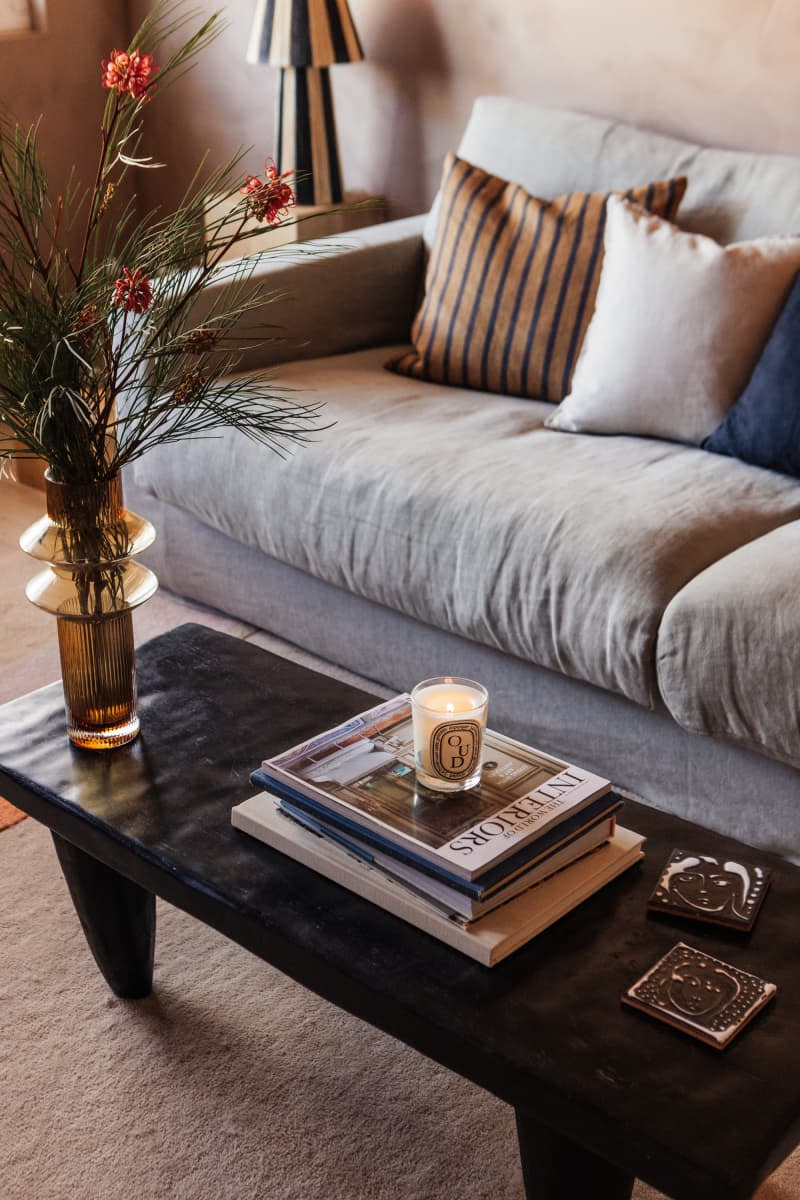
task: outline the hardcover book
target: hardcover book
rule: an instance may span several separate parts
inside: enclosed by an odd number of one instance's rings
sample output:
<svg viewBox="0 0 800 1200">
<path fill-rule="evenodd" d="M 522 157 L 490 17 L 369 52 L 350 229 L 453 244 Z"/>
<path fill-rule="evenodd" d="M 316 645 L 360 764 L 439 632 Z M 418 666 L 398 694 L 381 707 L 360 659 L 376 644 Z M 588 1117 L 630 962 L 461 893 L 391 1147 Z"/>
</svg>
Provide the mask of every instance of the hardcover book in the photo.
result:
<svg viewBox="0 0 800 1200">
<path fill-rule="evenodd" d="M 771 872 L 757 863 L 743 860 L 722 859 L 703 853 L 673 849 L 647 906 L 654 911 L 707 922 L 745 931 L 752 929 L 769 885 Z"/>
<path fill-rule="evenodd" d="M 281 798 L 284 807 L 297 815 L 300 810 L 308 822 L 315 822 L 323 831 L 360 845 L 366 850 L 390 857 L 393 861 L 426 875 L 478 901 L 483 901 L 559 849 L 585 834 L 598 823 L 612 817 L 624 804 L 612 791 L 603 795 L 548 829 L 538 837 L 471 880 L 466 879 L 451 869 L 422 857 L 410 845 L 397 843 L 388 837 L 354 822 L 348 818 L 276 781 L 263 778 L 260 772 L 254 772 L 250 780 L 262 783 L 272 795 Z"/>
<path fill-rule="evenodd" d="M 723 1049 L 776 994 L 776 985 L 680 942 L 643 975 L 622 997 L 623 1002 L 683 1031 L 718 1049 Z"/>
<path fill-rule="evenodd" d="M 541 881 L 607 841 L 613 836 L 616 826 L 615 815 L 605 816 L 566 841 L 535 857 L 525 869 L 493 887 L 485 889 L 479 881 L 470 884 L 456 879 L 445 880 L 428 871 L 420 870 L 394 855 L 384 852 L 352 833 L 343 833 L 334 825 L 287 801 L 282 801 L 265 792 L 237 806 L 232 812 L 232 824 L 259 838 L 265 815 L 269 826 L 275 806 L 288 819 L 296 821 L 321 837 L 326 838 L 353 856 L 374 866 L 379 872 L 449 913 L 465 921 L 478 919 L 536 883 Z"/>
<path fill-rule="evenodd" d="M 609 780 L 487 729 L 484 736 L 481 784 L 468 791 L 444 794 L 424 789 L 416 780 L 410 696 L 404 694 L 377 706 L 328 731 L 270 759 L 252 777 L 252 781 L 289 799 L 312 804 L 314 810 L 347 820 L 354 828 L 382 836 L 387 848 L 400 847 L 462 879 L 473 880 L 504 861 L 568 817 L 573 816 L 610 790 Z"/>
<path fill-rule="evenodd" d="M 271 798 L 262 793 L 232 809 L 232 824 L 255 836 L 268 845 L 429 934 L 485 966 L 492 967 L 642 858 L 642 837 L 618 826 L 612 839 L 468 926 L 439 910 L 427 900 L 414 895 L 402 883 L 386 876 L 372 865 L 283 815 Z M 258 821 L 252 820 L 254 811 L 259 813 Z"/>
</svg>

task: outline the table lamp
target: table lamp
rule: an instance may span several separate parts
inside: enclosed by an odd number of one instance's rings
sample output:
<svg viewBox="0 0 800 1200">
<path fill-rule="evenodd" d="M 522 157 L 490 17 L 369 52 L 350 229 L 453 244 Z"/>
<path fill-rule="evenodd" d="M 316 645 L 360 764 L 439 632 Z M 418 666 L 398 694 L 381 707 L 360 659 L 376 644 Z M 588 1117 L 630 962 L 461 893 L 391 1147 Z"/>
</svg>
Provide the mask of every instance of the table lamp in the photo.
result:
<svg viewBox="0 0 800 1200">
<path fill-rule="evenodd" d="M 360 61 L 364 56 L 346 0 L 258 0 L 246 60 L 252 63 L 268 63 L 281 69 L 276 119 L 276 162 L 280 172 L 295 171 L 294 188 L 299 205 L 320 205 L 340 202 L 342 198 L 341 175 L 328 67 L 334 63 Z"/>
</svg>

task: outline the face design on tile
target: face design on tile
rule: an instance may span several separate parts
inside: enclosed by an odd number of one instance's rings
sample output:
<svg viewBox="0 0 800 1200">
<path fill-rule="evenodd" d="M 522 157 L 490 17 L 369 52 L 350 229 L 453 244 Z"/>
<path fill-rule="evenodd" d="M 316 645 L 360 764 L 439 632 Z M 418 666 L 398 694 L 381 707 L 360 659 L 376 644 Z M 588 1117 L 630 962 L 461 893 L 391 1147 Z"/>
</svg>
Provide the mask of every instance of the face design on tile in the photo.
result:
<svg viewBox="0 0 800 1200">
<path fill-rule="evenodd" d="M 675 966 L 671 972 L 668 990 L 668 1001 L 680 1012 L 693 1017 L 709 1016 L 724 1008 L 738 997 L 740 986 L 736 979 L 725 970 L 701 960 L 688 960 Z"/>
<path fill-rule="evenodd" d="M 741 864 L 733 862 L 720 863 L 716 859 L 688 856 L 671 864 L 663 885 L 670 896 L 687 907 L 696 911 L 716 915 L 726 914 L 741 919 L 747 919 L 747 900 L 752 884 L 749 871 Z"/>
<path fill-rule="evenodd" d="M 776 994 L 776 985 L 679 941 L 623 994 L 623 1001 L 721 1048 L 746 1024 L 748 1020 Z"/>
</svg>

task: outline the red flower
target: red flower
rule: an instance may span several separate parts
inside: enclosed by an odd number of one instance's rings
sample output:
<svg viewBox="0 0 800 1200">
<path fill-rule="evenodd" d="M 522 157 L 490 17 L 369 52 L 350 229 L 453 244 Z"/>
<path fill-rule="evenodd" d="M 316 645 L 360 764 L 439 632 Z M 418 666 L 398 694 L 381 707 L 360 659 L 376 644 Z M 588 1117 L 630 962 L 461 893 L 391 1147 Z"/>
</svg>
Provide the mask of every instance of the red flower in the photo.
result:
<svg viewBox="0 0 800 1200">
<path fill-rule="evenodd" d="M 127 267 L 123 267 L 123 277 L 115 281 L 115 288 L 112 302 L 115 307 L 124 307 L 127 312 L 141 313 L 147 310 L 152 301 L 152 290 L 150 282 L 144 274 L 142 268 L 136 268 L 132 273 Z"/>
<path fill-rule="evenodd" d="M 291 170 L 280 174 L 273 160 L 269 159 L 265 162 L 264 172 L 266 177 L 263 181 L 258 176 L 246 175 L 245 183 L 240 192 L 248 197 L 247 209 L 257 219 L 274 225 L 287 217 L 289 208 L 295 201 L 294 193 L 286 181 L 292 175 Z"/>
<path fill-rule="evenodd" d="M 129 53 L 118 50 L 112 50 L 110 58 L 102 61 L 103 73 L 101 81 L 103 87 L 110 90 L 116 90 L 120 93 L 128 93 L 135 99 L 149 101 L 151 88 L 150 81 L 152 75 L 157 71 L 158 67 L 151 54 L 141 54 L 137 49 Z"/>
</svg>

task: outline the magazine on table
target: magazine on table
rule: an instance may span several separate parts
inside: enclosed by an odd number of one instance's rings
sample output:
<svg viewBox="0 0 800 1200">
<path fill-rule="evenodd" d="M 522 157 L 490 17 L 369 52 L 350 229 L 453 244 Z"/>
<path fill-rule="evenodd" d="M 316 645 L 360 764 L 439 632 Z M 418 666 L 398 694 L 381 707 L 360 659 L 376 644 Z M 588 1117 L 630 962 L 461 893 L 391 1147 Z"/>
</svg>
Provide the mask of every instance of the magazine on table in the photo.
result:
<svg viewBox="0 0 800 1200">
<path fill-rule="evenodd" d="M 427 899 L 413 894 L 403 882 L 391 878 L 370 863 L 281 813 L 274 797 L 262 792 L 232 809 L 232 823 L 273 848 L 486 966 L 494 966 L 641 859 L 643 837 L 619 826 L 610 840 L 468 925 L 444 911 Z"/>
<path fill-rule="evenodd" d="M 398 867 L 414 871 L 459 891 L 476 902 L 484 901 L 553 854 L 568 846 L 601 823 L 606 824 L 623 805 L 622 799 L 613 792 L 606 793 L 548 830 L 472 880 L 465 879 L 450 869 L 430 862 L 405 846 L 400 846 L 378 833 L 363 827 L 275 781 L 270 781 L 267 791 L 280 800 L 284 809 L 337 840 L 353 845 L 357 851 L 385 857 Z"/>
<path fill-rule="evenodd" d="M 400 847 L 462 879 L 472 881 L 532 843 L 561 821 L 578 813 L 610 790 L 609 780 L 487 729 L 484 736 L 481 783 L 468 791 L 444 794 L 423 788 L 416 780 L 410 695 L 405 694 L 385 702 L 264 762 L 251 778 L 255 784 L 329 815 L 350 821 L 355 828 L 384 837 L 387 849 Z"/>
</svg>

